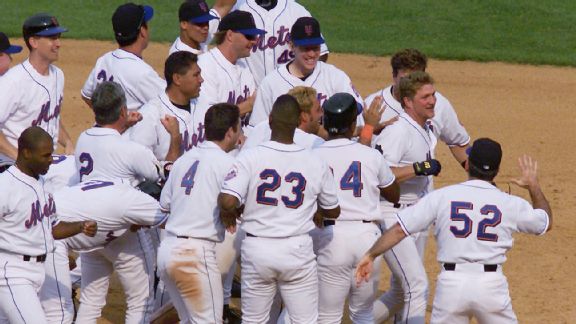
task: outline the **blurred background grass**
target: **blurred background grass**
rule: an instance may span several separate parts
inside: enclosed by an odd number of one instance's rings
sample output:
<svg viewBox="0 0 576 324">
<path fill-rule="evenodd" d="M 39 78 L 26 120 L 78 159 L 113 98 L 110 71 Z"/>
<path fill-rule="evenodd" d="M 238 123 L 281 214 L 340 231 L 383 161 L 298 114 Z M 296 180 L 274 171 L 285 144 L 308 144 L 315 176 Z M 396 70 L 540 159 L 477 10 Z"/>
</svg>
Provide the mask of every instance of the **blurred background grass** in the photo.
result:
<svg viewBox="0 0 576 324">
<path fill-rule="evenodd" d="M 322 29 L 331 50 L 335 52 L 365 54 L 378 56 L 391 54 L 402 48 L 417 47 L 431 57 L 442 59 L 485 61 L 500 61 L 520 63 L 576 66 L 576 34 L 574 26 L 576 19 L 576 0 L 517 0 L 439 0 L 433 1 L 417 0 L 405 1 L 383 0 L 299 0 L 321 23 Z M 44 10 L 57 16 L 61 24 L 69 28 L 65 38 L 112 40 L 111 16 L 116 7 L 125 2 L 110 0 L 1 0 L 0 7 L 2 18 L 0 29 L 13 37 L 21 36 L 21 26 L 26 17 Z M 181 1 L 151 0 L 145 2 L 155 7 L 155 16 L 151 24 L 153 41 L 172 42 L 178 33 L 177 10 Z"/>
</svg>

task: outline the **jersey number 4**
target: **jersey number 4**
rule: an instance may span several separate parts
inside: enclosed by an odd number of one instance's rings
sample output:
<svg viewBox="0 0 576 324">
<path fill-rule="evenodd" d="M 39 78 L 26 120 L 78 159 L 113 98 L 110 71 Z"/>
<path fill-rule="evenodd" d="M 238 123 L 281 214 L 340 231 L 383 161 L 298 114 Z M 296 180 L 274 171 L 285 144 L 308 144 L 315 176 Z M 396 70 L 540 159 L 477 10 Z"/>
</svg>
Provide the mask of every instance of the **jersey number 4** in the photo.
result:
<svg viewBox="0 0 576 324">
<path fill-rule="evenodd" d="M 185 188 L 185 193 L 186 195 L 190 195 L 191 191 L 194 186 L 194 180 L 197 170 L 199 162 L 200 161 L 195 161 L 188 170 L 184 176 L 181 181 L 181 187 Z"/>
<path fill-rule="evenodd" d="M 361 181 L 361 162 L 357 161 L 353 161 L 343 176 L 340 181 L 340 190 L 352 190 L 354 197 L 361 197 L 361 193 L 363 188 L 363 185 Z"/>
<path fill-rule="evenodd" d="M 281 182 L 281 178 L 277 171 L 273 169 L 265 169 L 259 175 L 261 180 L 267 180 L 271 179 L 271 182 L 267 182 L 263 183 L 258 186 L 256 199 L 257 203 L 265 205 L 278 206 L 278 199 L 266 196 L 267 192 L 275 192 L 280 186 Z M 281 200 L 287 208 L 296 209 L 302 205 L 304 198 L 304 191 L 306 187 L 306 180 L 302 174 L 297 172 L 290 172 L 284 177 L 284 181 L 293 184 L 292 191 L 294 198 L 292 199 L 286 196 L 281 196 Z"/>
<path fill-rule="evenodd" d="M 488 233 L 487 228 L 498 226 L 501 222 L 502 214 L 496 205 L 484 205 L 480 210 L 480 215 L 490 215 L 493 217 L 488 217 L 481 220 L 478 224 L 477 235 L 477 240 L 498 242 L 498 234 Z M 473 210 L 473 204 L 469 202 L 461 202 L 455 201 L 451 203 L 451 221 L 460 221 L 464 223 L 462 228 L 455 226 L 450 226 L 450 229 L 456 238 L 466 238 L 472 233 L 473 221 L 461 210 Z"/>
</svg>

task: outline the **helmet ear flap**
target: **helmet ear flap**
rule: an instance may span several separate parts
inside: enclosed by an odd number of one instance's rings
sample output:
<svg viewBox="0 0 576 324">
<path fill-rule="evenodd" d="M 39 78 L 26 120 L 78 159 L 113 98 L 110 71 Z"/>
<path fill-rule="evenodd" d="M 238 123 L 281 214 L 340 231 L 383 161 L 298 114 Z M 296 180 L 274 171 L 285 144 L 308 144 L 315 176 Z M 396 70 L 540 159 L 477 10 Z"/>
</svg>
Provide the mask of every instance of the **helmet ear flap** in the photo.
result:
<svg viewBox="0 0 576 324">
<path fill-rule="evenodd" d="M 323 106 L 324 114 L 323 121 L 324 127 L 329 134 L 334 135 L 342 134 L 349 130 L 356 119 L 357 113 L 357 103 L 354 97 L 347 93 L 337 93 L 324 102 Z"/>
</svg>

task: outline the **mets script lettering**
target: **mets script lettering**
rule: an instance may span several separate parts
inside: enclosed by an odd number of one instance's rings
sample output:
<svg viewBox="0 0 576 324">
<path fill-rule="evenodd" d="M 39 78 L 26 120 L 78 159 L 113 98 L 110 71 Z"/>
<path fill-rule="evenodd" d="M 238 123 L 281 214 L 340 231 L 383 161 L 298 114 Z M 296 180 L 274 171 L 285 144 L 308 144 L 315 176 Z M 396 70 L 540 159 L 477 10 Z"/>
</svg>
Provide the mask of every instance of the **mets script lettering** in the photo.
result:
<svg viewBox="0 0 576 324">
<path fill-rule="evenodd" d="M 204 127 L 203 123 L 199 123 L 197 130 L 197 133 L 193 133 L 191 137 L 187 129 L 182 135 L 182 142 L 181 147 L 183 151 L 187 151 L 205 141 L 205 138 Z"/>
<path fill-rule="evenodd" d="M 267 38 L 264 36 L 259 36 L 257 42 L 252 48 L 252 52 L 259 50 L 263 51 L 267 49 L 273 49 L 278 46 L 283 46 L 288 44 L 290 40 L 290 29 L 284 26 L 280 26 L 276 33 L 277 33 L 277 36 L 274 34 Z"/>
<path fill-rule="evenodd" d="M 58 103 L 54 108 L 54 112 L 51 114 L 50 110 L 51 102 L 49 99 L 45 104 L 42 104 L 40 112 L 37 118 L 32 122 L 32 126 L 39 126 L 43 124 L 41 123 L 47 123 L 51 120 L 58 118 L 60 114 L 63 98 L 64 97 L 60 96 Z"/>
<path fill-rule="evenodd" d="M 29 219 L 25 223 L 25 227 L 29 230 L 32 226 L 36 226 L 39 221 L 41 223 L 43 218 L 47 218 L 55 214 L 56 208 L 54 201 L 51 195 L 50 195 L 47 203 L 41 209 L 40 202 L 37 200 L 31 204 L 31 214 Z"/>
</svg>

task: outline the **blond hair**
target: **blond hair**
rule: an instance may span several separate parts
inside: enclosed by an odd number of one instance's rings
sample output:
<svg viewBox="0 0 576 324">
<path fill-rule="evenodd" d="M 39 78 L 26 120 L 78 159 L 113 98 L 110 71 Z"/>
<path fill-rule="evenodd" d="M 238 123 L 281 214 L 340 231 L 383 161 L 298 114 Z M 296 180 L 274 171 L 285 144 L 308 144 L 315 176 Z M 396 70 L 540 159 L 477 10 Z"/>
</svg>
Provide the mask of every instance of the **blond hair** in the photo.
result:
<svg viewBox="0 0 576 324">
<path fill-rule="evenodd" d="M 305 86 L 298 86 L 291 89 L 288 93 L 290 95 L 296 99 L 300 107 L 300 111 L 303 112 L 310 113 L 311 110 L 314 104 L 314 100 L 317 96 L 317 92 L 314 88 Z"/>
</svg>

